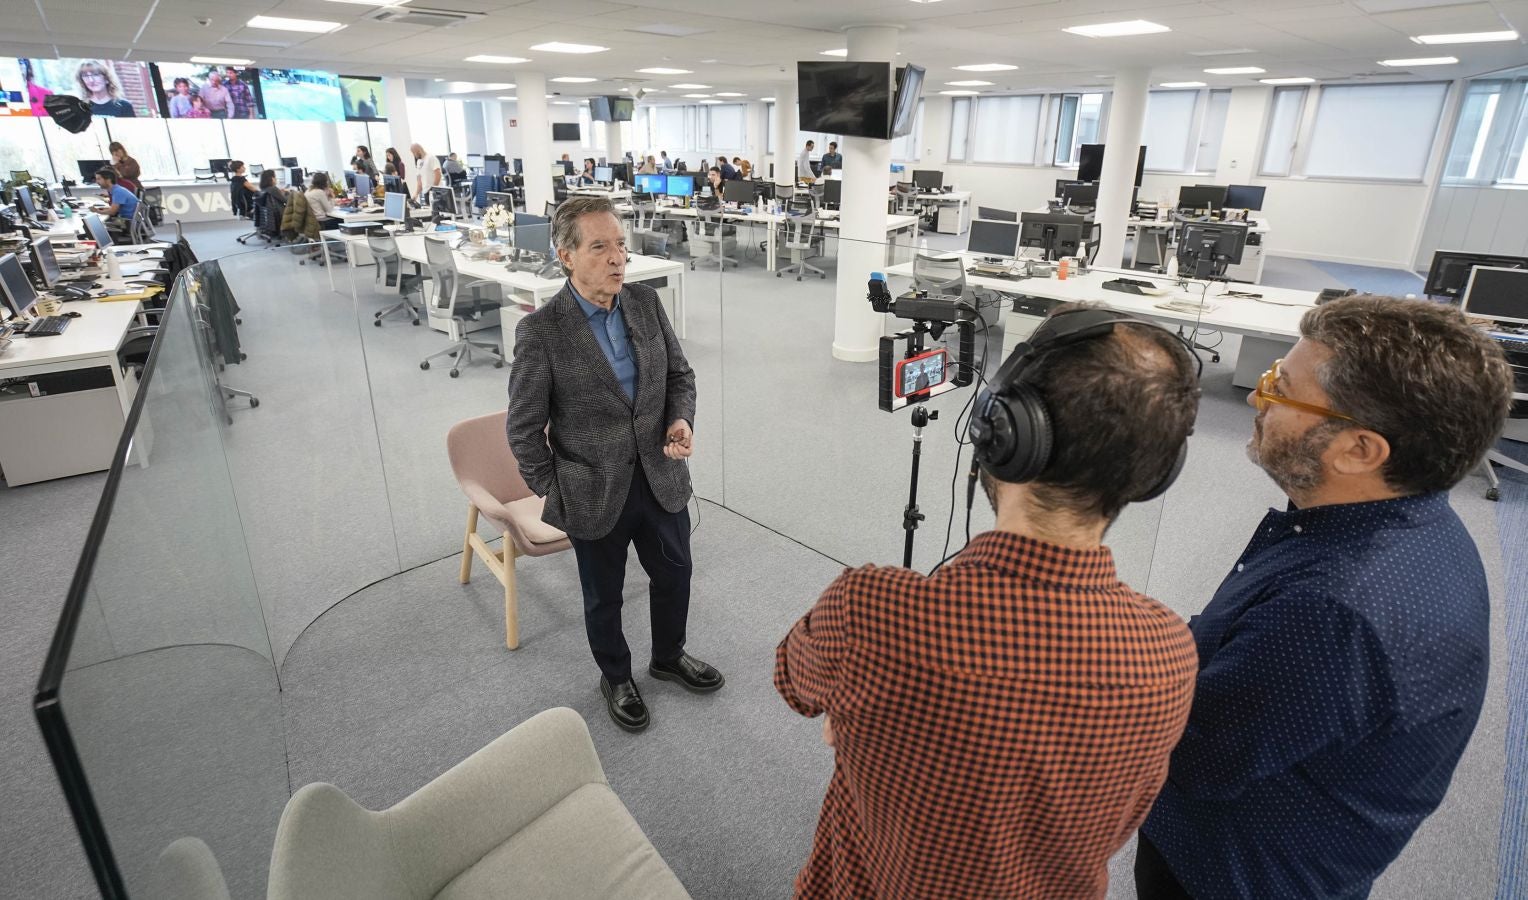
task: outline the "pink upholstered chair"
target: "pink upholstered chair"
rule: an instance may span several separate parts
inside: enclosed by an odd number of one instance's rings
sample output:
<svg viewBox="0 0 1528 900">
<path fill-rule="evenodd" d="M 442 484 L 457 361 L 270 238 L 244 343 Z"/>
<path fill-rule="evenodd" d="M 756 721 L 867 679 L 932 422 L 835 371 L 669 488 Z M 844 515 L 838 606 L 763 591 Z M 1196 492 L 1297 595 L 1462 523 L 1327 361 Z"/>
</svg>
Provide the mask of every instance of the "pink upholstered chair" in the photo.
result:
<svg viewBox="0 0 1528 900">
<path fill-rule="evenodd" d="M 460 583 L 469 583 L 474 555 L 480 558 L 505 587 L 506 646 L 513 651 L 519 646 L 515 560 L 522 556 L 544 556 L 571 548 L 565 533 L 542 522 L 543 499 L 534 495 L 522 478 L 506 437 L 506 411 L 502 411 L 457 422 L 447 435 L 447 452 L 455 475 L 469 502 Z M 494 553 L 477 532 L 479 514 L 487 518 L 504 536 L 502 552 Z"/>
</svg>

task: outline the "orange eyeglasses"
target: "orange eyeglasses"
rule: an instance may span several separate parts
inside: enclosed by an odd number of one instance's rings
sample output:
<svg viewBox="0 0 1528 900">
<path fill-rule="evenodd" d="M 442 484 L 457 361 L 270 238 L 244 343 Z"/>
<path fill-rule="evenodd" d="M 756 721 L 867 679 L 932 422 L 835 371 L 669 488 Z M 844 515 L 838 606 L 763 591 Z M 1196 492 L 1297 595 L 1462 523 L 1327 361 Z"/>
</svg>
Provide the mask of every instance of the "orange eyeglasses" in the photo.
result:
<svg viewBox="0 0 1528 900">
<path fill-rule="evenodd" d="M 1274 362 L 1271 368 L 1263 373 L 1254 394 L 1255 404 L 1258 411 L 1262 412 L 1272 403 L 1280 404 L 1318 415 L 1356 423 L 1355 419 L 1347 415 L 1330 410 L 1320 406 L 1292 399 L 1274 392 L 1279 375 L 1279 368 L 1283 360 L 1279 359 Z"/>
</svg>

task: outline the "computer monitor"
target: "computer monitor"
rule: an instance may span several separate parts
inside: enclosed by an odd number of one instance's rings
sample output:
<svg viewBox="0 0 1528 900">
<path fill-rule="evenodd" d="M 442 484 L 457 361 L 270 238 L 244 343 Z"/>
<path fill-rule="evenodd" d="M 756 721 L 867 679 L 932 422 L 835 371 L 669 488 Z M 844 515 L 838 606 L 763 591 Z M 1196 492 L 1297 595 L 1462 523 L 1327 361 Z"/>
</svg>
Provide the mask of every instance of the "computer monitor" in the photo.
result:
<svg viewBox="0 0 1528 900">
<path fill-rule="evenodd" d="M 438 215 L 453 215 L 456 209 L 453 191 L 448 187 L 438 186 L 430 188 L 430 208 Z"/>
<path fill-rule="evenodd" d="M 43 288 L 52 288 L 63 275 L 49 237 L 40 237 L 33 240 L 31 247 L 31 256 L 33 273 Z"/>
<path fill-rule="evenodd" d="M 1079 183 L 1076 179 L 1057 179 L 1055 182 L 1055 188 L 1054 197 L 1059 200 L 1063 197 L 1064 190 L 1066 186 Z"/>
<path fill-rule="evenodd" d="M 343 173 L 345 179 L 347 190 L 354 190 L 356 179 L 356 172 L 353 170 L 347 170 Z"/>
<path fill-rule="evenodd" d="M 280 158 L 280 163 L 282 167 L 290 168 L 294 168 L 299 166 L 298 158 L 294 156 L 284 156 Z"/>
<path fill-rule="evenodd" d="M 112 246 L 113 240 L 104 222 L 98 215 L 88 214 L 83 217 L 84 225 L 92 240 L 96 243 L 98 248 L 103 250 Z"/>
<path fill-rule="evenodd" d="M 77 165 L 82 179 L 88 181 L 93 179 L 95 172 L 101 168 L 111 165 L 111 161 L 106 159 L 82 159 L 77 161 Z"/>
<path fill-rule="evenodd" d="M 1234 209 L 1261 210 L 1265 199 L 1266 186 L 1238 185 L 1227 185 L 1224 207 Z"/>
<path fill-rule="evenodd" d="M 943 173 L 939 170 L 914 170 L 912 174 L 912 181 L 920 191 L 936 191 L 941 189 L 943 185 Z"/>
<path fill-rule="evenodd" d="M 513 158 L 513 171 L 515 175 L 523 175 L 523 158 Z"/>
<path fill-rule="evenodd" d="M 1018 222 L 994 221 L 976 219 L 971 222 L 969 230 L 967 251 L 992 257 L 1009 258 L 1016 256 L 1020 236 L 1021 226 Z"/>
<path fill-rule="evenodd" d="M 667 193 L 667 176 L 662 174 L 637 174 L 635 181 L 635 189 L 636 193 L 659 195 Z"/>
<path fill-rule="evenodd" d="M 289 167 L 289 183 L 294 187 L 301 189 L 306 186 L 306 174 L 304 169 L 300 167 Z"/>
<path fill-rule="evenodd" d="M 502 176 L 505 170 L 504 164 L 502 160 L 490 159 L 485 158 L 481 165 L 483 174 L 495 178 Z"/>
<path fill-rule="evenodd" d="M 384 217 L 390 220 L 400 222 L 406 221 L 407 194 L 389 192 L 384 195 Z"/>
<path fill-rule="evenodd" d="M 518 212 L 514 216 L 514 230 L 513 235 L 515 248 L 520 251 L 551 254 L 553 249 L 551 245 L 551 221 L 550 217 Z"/>
<path fill-rule="evenodd" d="M 756 198 L 761 201 L 765 200 L 772 201 L 776 199 L 777 195 L 775 184 L 771 181 L 752 181 Z"/>
<path fill-rule="evenodd" d="M 629 184 L 631 180 L 631 165 L 622 161 L 611 165 L 612 173 L 615 181 Z"/>
<path fill-rule="evenodd" d="M 486 194 L 487 205 L 492 206 L 497 205 L 506 210 L 513 210 L 513 194 L 505 192 L 488 191 Z"/>
<path fill-rule="evenodd" d="M 1219 210 L 1225 206 L 1227 187 L 1214 185 L 1193 185 L 1180 187 L 1177 206 L 1178 210 Z"/>
<path fill-rule="evenodd" d="M 1020 246 L 1043 249 L 1048 260 L 1064 256 L 1075 256 L 1082 250 L 1091 226 L 1084 216 L 1061 213 L 1023 212 L 1020 217 Z"/>
<path fill-rule="evenodd" d="M 554 179 L 559 179 L 573 173 L 561 162 L 553 162 L 551 172 Z"/>
<path fill-rule="evenodd" d="M 577 174 L 577 168 L 572 160 L 559 161 L 563 170 L 563 174 L 571 176 Z"/>
<path fill-rule="evenodd" d="M 666 194 L 672 197 L 690 197 L 694 195 L 695 189 L 695 180 L 693 176 L 671 175 L 667 177 Z"/>
<path fill-rule="evenodd" d="M 401 193 L 407 195 L 407 188 L 404 179 L 395 175 L 383 175 L 382 178 L 385 193 Z"/>
<path fill-rule="evenodd" d="M 1528 325 L 1528 270 L 1517 268 L 1477 266 L 1470 269 L 1470 276 L 1462 296 L 1461 309 L 1468 314 L 1508 324 Z"/>
<path fill-rule="evenodd" d="M 17 186 L 14 191 L 17 207 L 28 219 L 34 221 L 38 220 L 37 209 L 30 188 L 23 186 Z"/>
<path fill-rule="evenodd" d="M 842 202 L 842 180 L 830 179 L 823 182 L 823 203 L 825 208 L 838 210 Z M 728 182 L 732 184 L 737 182 Z"/>
<path fill-rule="evenodd" d="M 1099 187 L 1097 183 L 1075 182 L 1064 186 L 1062 194 L 1063 201 L 1066 207 L 1096 209 Z"/>
<path fill-rule="evenodd" d="M 353 186 L 357 197 L 364 198 L 371 198 L 374 186 L 370 176 L 364 173 L 354 173 Z"/>
<path fill-rule="evenodd" d="M 751 203 L 753 198 L 753 186 L 748 182 L 740 180 L 725 181 L 723 187 L 723 200 L 728 203 L 740 205 Z"/>
<path fill-rule="evenodd" d="M 221 174 L 226 177 L 230 174 L 229 169 L 232 159 L 230 158 L 217 158 L 213 159 L 209 159 L 209 168 L 213 174 Z"/>
<path fill-rule="evenodd" d="M 33 306 L 37 299 L 37 293 L 27 276 L 18 258 L 13 252 L 0 257 L 0 294 L 3 298 L 6 307 L 13 316 L 21 316 Z"/>
<path fill-rule="evenodd" d="M 985 207 L 978 207 L 976 217 L 982 219 L 994 221 L 1018 222 L 1018 213 L 1014 211 Z"/>
<path fill-rule="evenodd" d="M 1177 247 L 1179 271 L 1193 277 L 1203 279 L 1223 277 L 1227 265 L 1241 263 L 1248 229 L 1245 225 L 1226 223 L 1193 223 L 1185 225 Z"/>
<path fill-rule="evenodd" d="M 612 166 L 596 166 L 594 170 L 594 178 L 596 182 L 603 184 L 608 184 L 613 183 L 614 178 Z"/>
<path fill-rule="evenodd" d="M 1423 290 L 1428 296 L 1443 297 L 1458 302 L 1469 279 L 1471 270 L 1477 266 L 1488 266 L 1502 268 L 1528 268 L 1528 257 L 1460 251 L 1440 250 L 1434 253 Z"/>
</svg>

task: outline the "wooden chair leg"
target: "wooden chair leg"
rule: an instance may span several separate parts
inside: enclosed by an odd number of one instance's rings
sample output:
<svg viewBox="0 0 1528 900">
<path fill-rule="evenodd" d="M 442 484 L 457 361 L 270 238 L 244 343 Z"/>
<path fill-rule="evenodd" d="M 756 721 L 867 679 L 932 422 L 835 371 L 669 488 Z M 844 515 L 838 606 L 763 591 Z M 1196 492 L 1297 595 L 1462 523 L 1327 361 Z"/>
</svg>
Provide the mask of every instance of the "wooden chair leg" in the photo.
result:
<svg viewBox="0 0 1528 900">
<path fill-rule="evenodd" d="M 464 547 L 459 579 L 460 583 L 466 584 L 470 581 L 474 550 L 472 538 L 476 533 L 479 512 L 474 504 L 469 503 L 469 509 L 464 540 Z"/>
<path fill-rule="evenodd" d="M 511 651 L 519 648 L 519 636 L 515 561 L 519 555 L 518 550 L 510 536 L 506 533 L 503 539 L 502 559 L 505 596 L 506 645 Z"/>
</svg>

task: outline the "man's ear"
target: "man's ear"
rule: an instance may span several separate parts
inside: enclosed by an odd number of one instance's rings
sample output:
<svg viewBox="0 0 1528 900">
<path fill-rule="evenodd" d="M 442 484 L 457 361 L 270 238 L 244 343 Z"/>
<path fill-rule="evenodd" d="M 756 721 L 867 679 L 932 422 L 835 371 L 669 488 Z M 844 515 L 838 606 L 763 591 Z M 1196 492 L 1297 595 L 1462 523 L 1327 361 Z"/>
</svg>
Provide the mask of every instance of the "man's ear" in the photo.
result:
<svg viewBox="0 0 1528 900">
<path fill-rule="evenodd" d="M 1391 450 L 1387 439 L 1378 433 L 1364 428 L 1351 428 L 1340 433 L 1333 441 L 1328 452 L 1330 466 L 1341 475 L 1358 476 L 1379 472 L 1388 460 Z"/>
</svg>

